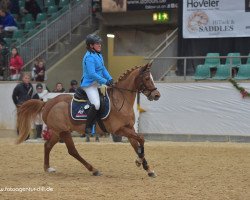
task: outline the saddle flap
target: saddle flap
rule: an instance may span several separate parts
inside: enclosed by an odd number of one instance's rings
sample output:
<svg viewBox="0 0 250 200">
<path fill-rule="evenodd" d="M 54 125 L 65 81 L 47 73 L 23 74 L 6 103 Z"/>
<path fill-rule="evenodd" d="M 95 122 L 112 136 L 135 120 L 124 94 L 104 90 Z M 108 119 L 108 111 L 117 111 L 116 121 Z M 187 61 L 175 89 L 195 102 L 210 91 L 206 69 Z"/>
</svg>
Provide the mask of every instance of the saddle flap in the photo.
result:
<svg viewBox="0 0 250 200">
<path fill-rule="evenodd" d="M 86 120 L 87 118 L 88 110 L 90 107 L 90 103 L 88 100 L 82 99 L 76 99 L 74 96 L 71 101 L 70 107 L 70 111 L 72 119 L 77 120 Z M 103 119 L 107 118 L 108 114 L 109 115 L 111 107 L 110 104 L 110 100 L 106 89 L 106 96 L 102 96 L 101 94 L 101 106 L 99 111 L 98 109 L 98 118 Z"/>
</svg>

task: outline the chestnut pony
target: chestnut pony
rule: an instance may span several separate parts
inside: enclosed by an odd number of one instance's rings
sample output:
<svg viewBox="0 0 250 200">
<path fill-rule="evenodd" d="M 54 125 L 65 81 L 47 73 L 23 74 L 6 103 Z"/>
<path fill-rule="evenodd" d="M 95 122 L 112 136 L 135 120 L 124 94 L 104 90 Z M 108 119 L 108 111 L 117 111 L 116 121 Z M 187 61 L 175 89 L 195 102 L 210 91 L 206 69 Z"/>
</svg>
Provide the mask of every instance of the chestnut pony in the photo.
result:
<svg viewBox="0 0 250 200">
<path fill-rule="evenodd" d="M 148 64 L 144 66 L 131 69 L 124 73 L 114 85 L 114 86 L 107 89 L 110 97 L 111 106 L 111 110 L 109 115 L 103 122 L 108 132 L 113 134 L 127 137 L 138 156 L 135 162 L 138 167 L 142 165 L 150 177 L 154 177 L 156 176 L 154 172 L 147 163 L 144 153 L 144 140 L 143 136 L 136 133 L 134 127 L 135 120 L 133 107 L 137 92 L 142 93 L 151 101 L 160 99 L 160 94 L 155 85 L 150 70 L 150 65 Z M 34 99 L 27 101 L 20 106 L 17 111 L 17 126 L 19 130 L 19 137 L 16 144 L 18 144 L 24 141 L 28 136 L 32 121 L 38 114 L 42 113 L 43 120 L 50 130 L 52 130 L 52 136 L 44 145 L 44 170 L 47 172 L 55 172 L 54 168 L 50 167 L 49 160 L 49 154 L 54 145 L 58 142 L 60 138 L 64 141 L 68 149 L 68 153 L 79 161 L 95 176 L 101 175 L 101 173 L 89 163 L 81 157 L 75 147 L 71 134 L 72 131 L 76 131 L 82 133 L 85 129 L 84 121 L 74 121 L 70 116 L 69 108 L 72 96 L 67 94 L 62 94 L 46 102 Z M 99 126 L 97 130 L 98 133 L 102 132 Z"/>
</svg>

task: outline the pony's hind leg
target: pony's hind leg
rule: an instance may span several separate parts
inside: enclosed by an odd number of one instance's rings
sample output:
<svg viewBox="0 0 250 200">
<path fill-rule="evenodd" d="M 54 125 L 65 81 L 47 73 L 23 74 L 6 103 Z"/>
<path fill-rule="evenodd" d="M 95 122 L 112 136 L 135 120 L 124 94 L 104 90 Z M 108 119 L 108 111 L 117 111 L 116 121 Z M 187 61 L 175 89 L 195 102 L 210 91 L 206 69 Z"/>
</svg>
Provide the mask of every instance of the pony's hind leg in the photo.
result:
<svg viewBox="0 0 250 200">
<path fill-rule="evenodd" d="M 156 176 L 155 172 L 151 169 L 147 162 L 146 157 L 145 159 L 144 148 L 144 139 L 142 135 L 140 136 L 135 132 L 134 128 L 130 128 L 124 127 L 123 128 L 119 130 L 118 134 L 123 136 L 127 137 L 130 143 L 134 149 L 138 157 L 135 162 L 138 167 L 143 166 L 143 169 L 147 171 L 149 177 L 156 177 Z M 138 138 L 140 139 L 137 139 Z"/>
<path fill-rule="evenodd" d="M 101 173 L 85 160 L 81 157 L 75 147 L 71 134 L 68 132 L 62 132 L 61 131 L 60 136 L 64 141 L 67 147 L 68 151 L 68 153 L 79 161 L 95 176 L 100 176 L 101 174 Z"/>
<path fill-rule="evenodd" d="M 44 168 L 45 172 L 55 172 L 55 169 L 54 168 L 50 167 L 49 160 L 50 152 L 55 144 L 59 141 L 59 137 L 54 133 L 52 133 L 52 135 L 50 139 L 44 143 Z"/>
</svg>

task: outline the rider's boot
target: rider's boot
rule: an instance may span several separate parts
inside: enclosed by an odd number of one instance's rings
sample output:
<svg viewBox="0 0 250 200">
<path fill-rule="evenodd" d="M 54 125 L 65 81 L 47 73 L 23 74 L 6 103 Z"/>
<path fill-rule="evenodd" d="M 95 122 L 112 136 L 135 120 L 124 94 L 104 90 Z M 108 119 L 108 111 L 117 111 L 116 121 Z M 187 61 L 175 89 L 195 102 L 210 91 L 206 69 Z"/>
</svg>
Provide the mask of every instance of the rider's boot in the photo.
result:
<svg viewBox="0 0 250 200">
<path fill-rule="evenodd" d="M 89 142 L 89 137 L 91 136 L 93 124 L 94 124 L 96 120 L 97 110 L 96 110 L 94 105 L 91 105 L 88 112 L 87 117 L 85 132 L 86 138 L 86 142 Z"/>
</svg>

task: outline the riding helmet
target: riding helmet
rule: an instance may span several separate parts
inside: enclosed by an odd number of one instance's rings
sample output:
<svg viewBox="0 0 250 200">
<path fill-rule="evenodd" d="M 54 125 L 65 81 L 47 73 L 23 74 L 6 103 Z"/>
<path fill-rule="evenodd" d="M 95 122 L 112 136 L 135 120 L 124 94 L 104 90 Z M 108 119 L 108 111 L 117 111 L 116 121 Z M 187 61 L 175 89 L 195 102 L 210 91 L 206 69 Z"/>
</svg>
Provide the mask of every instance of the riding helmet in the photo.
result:
<svg viewBox="0 0 250 200">
<path fill-rule="evenodd" d="M 102 41 L 102 39 L 97 35 L 93 34 L 89 34 L 86 38 L 86 44 L 88 47 L 91 43 L 93 45 L 94 44 L 103 42 Z"/>
</svg>

